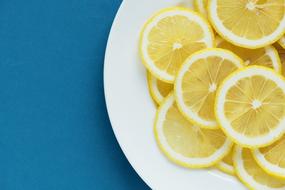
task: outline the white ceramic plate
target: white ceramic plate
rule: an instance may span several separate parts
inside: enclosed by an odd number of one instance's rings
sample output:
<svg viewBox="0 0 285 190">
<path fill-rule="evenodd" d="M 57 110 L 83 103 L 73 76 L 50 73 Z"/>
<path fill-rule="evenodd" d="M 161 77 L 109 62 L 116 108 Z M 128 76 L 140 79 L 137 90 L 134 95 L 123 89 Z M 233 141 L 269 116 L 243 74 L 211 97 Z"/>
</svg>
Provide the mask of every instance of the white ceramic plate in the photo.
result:
<svg viewBox="0 0 285 190">
<path fill-rule="evenodd" d="M 244 186 L 240 184 L 237 180 L 227 175 L 215 170 L 192 170 L 179 167 L 167 160 L 157 147 L 153 133 L 153 122 L 156 110 L 148 93 L 145 69 L 141 63 L 138 54 L 138 44 L 139 34 L 143 24 L 153 13 L 162 8 L 178 5 L 186 5 L 191 7 L 191 0 L 125 0 L 122 4 L 113 25 L 108 42 L 105 60 L 104 75 L 104 83 L 106 102 L 109 115 L 114 132 L 121 147 L 128 160 L 136 171 L 141 177 L 152 189 L 163 190 L 185 190 L 221 190 L 225 189 L 236 190 L 245 190 Z"/>
</svg>

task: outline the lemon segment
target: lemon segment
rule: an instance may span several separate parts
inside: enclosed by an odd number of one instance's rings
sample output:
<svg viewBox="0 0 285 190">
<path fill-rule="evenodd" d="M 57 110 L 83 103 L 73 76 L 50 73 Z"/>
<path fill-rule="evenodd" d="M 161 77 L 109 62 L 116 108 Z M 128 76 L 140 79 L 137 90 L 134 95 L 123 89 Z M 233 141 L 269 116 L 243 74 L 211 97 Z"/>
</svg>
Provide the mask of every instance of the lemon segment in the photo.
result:
<svg viewBox="0 0 285 190">
<path fill-rule="evenodd" d="M 214 0 L 208 0 L 208 12 L 209 18 L 212 24 L 216 31 L 221 36 L 225 39 L 238 46 L 253 49 L 264 47 L 268 45 L 272 44 L 278 40 L 282 37 L 285 31 L 285 0 Z"/>
<path fill-rule="evenodd" d="M 173 83 L 177 72 L 181 64 L 185 61 L 188 56 L 197 51 L 209 47 L 213 47 L 214 41 L 213 31 L 207 21 L 190 9 L 179 7 L 175 7 L 173 8 L 163 9 L 156 14 L 151 18 L 148 21 L 145 25 L 141 33 L 140 42 L 140 53 L 142 60 L 142 62 L 146 67 L 156 78 L 169 83 Z"/>
<path fill-rule="evenodd" d="M 267 147 L 262 148 L 254 150 L 253 153 L 254 157 L 261 168 L 262 168 L 270 174 L 276 176 L 276 177 L 285 178 L 285 137 L 283 136 L 282 138 L 273 144 Z"/>
<path fill-rule="evenodd" d="M 202 127 L 207 128 L 214 129 L 218 127 L 214 113 L 214 103 L 217 89 L 222 81 L 226 77 L 231 73 L 239 68 L 243 67 L 243 62 L 239 57 L 227 50 L 220 49 L 216 48 L 210 48 L 195 53 L 189 57 L 181 67 L 177 75 L 174 87 L 175 95 L 178 106 L 184 116 L 194 123 Z"/>
<path fill-rule="evenodd" d="M 259 166 L 256 162 L 250 150 L 245 148 L 243 148 L 236 146 L 234 153 L 234 164 L 236 173 L 240 179 L 249 189 L 256 190 L 284 190 L 285 188 L 285 181 L 281 179 L 276 178 L 268 174 L 261 168 Z"/>
<path fill-rule="evenodd" d="M 208 167 L 214 165 L 220 161 L 231 149 L 232 143 L 224 134 L 220 129 L 215 130 L 203 129 L 193 124 L 184 118 L 179 111 L 176 105 L 175 100 L 173 94 L 170 94 L 163 103 L 158 110 L 154 128 L 155 134 L 156 139 L 159 146 L 164 153 L 169 159 L 178 164 L 185 167 L 194 168 L 203 168 Z"/>
<path fill-rule="evenodd" d="M 265 67 L 257 66 L 250 66 L 233 73 L 228 77 L 227 77 L 218 90 L 216 98 L 215 109 L 215 114 L 220 126 L 229 137 L 236 143 L 245 147 L 252 148 L 264 147 L 278 140 L 284 134 L 285 130 L 285 80 L 283 77 L 272 70 Z"/>
<path fill-rule="evenodd" d="M 228 153 L 230 154 L 228 154 L 224 157 L 222 161 L 217 164 L 217 168 L 222 171 L 230 175 L 235 175 L 235 170 L 233 164 L 233 149 Z"/>
<path fill-rule="evenodd" d="M 221 38 L 217 38 L 216 40 L 216 44 L 218 48 L 221 48 L 226 49 L 231 51 L 243 59 L 244 63 L 246 66 L 255 65 L 265 66 L 274 69 L 276 72 L 281 73 L 281 69 L 282 69 L 280 58 L 278 53 L 276 49 L 272 46 L 271 45 L 264 48 L 254 49 L 249 49 L 236 46 L 226 41 Z"/>
<path fill-rule="evenodd" d="M 173 92 L 173 84 L 167 83 L 164 82 L 160 80 L 155 78 L 151 73 L 147 72 L 147 77 L 149 90 L 152 98 L 155 102 L 156 104 L 160 105 L 163 101 L 169 94 L 172 90 Z"/>
</svg>

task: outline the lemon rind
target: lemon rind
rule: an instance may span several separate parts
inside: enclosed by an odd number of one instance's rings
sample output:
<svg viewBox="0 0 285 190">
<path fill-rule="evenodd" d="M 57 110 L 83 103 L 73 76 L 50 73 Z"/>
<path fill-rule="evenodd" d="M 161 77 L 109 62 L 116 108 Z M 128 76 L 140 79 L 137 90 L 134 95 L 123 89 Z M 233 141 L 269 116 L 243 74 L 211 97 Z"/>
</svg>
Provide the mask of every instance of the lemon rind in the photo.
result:
<svg viewBox="0 0 285 190">
<path fill-rule="evenodd" d="M 204 6 L 204 1 L 202 0 L 194 0 L 194 9 L 199 13 L 204 16 L 207 16 L 207 9 L 203 8 L 208 6 Z"/>
<path fill-rule="evenodd" d="M 280 74 L 282 73 L 282 65 L 280 57 L 278 52 L 274 46 L 270 45 L 270 46 L 265 47 L 266 54 L 269 56 L 272 62 L 274 71 Z"/>
<path fill-rule="evenodd" d="M 258 190 L 253 187 L 252 187 L 251 183 L 244 179 L 244 178 L 241 173 L 239 165 L 242 160 L 241 155 L 240 156 L 242 149 L 243 148 L 241 148 L 236 145 L 234 148 L 233 157 L 233 163 L 235 170 L 235 172 L 237 176 L 240 180 L 248 189 L 253 190 Z M 246 173 L 246 175 L 247 175 L 246 171 L 242 168 L 244 173 Z M 248 175 L 250 178 L 252 177 Z"/>
<path fill-rule="evenodd" d="M 215 166 L 219 169 L 219 170 L 225 173 L 230 175 L 235 176 L 235 171 L 234 167 L 222 161 L 220 162 Z"/>
<path fill-rule="evenodd" d="M 147 72 L 147 80 L 148 84 L 149 92 L 151 96 L 151 97 L 156 104 L 159 105 L 163 102 L 164 98 L 160 93 L 157 87 L 157 82 L 158 78 L 157 80 L 150 72 Z"/>
</svg>

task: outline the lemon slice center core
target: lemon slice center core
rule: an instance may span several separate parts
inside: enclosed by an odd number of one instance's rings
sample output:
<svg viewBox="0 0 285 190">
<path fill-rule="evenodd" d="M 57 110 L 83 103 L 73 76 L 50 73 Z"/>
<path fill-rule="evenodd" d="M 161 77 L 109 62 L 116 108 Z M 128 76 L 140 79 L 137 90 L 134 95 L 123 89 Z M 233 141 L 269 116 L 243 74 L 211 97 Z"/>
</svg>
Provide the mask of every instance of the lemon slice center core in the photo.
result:
<svg viewBox="0 0 285 190">
<path fill-rule="evenodd" d="M 262 102 L 256 99 L 252 101 L 252 107 L 255 111 L 256 110 L 262 106 Z"/>
<path fill-rule="evenodd" d="M 215 83 L 211 83 L 213 84 L 210 84 L 209 88 L 209 92 L 212 93 L 216 91 L 217 89 L 217 84 Z"/>
<path fill-rule="evenodd" d="M 182 48 L 183 46 L 181 43 L 177 42 L 174 43 L 172 48 L 174 49 L 172 50 L 178 50 Z"/>
<path fill-rule="evenodd" d="M 250 2 L 247 3 L 246 8 L 251 11 L 255 10 L 256 9 L 256 5 L 255 2 L 250 1 Z"/>
</svg>

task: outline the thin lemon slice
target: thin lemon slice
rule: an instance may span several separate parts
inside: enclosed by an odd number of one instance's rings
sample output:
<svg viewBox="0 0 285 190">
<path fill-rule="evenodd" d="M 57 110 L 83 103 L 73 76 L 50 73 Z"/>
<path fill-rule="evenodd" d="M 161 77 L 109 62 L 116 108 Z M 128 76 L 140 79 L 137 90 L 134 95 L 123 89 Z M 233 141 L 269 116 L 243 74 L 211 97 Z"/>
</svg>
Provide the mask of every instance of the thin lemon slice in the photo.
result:
<svg viewBox="0 0 285 190">
<path fill-rule="evenodd" d="M 209 128 L 213 129 L 218 127 L 215 117 L 214 112 L 214 102 L 216 94 L 216 90 L 225 77 L 237 69 L 242 67 L 242 60 L 237 56 L 230 51 L 216 48 L 210 48 L 195 53 L 189 57 L 181 67 L 177 75 L 177 78 L 175 82 L 175 95 L 178 107 L 185 116 L 194 123 L 200 126 L 205 128 Z"/>
<path fill-rule="evenodd" d="M 267 147 L 254 150 L 253 153 L 255 154 L 253 154 L 256 160 L 260 166 L 261 167 L 270 174 L 278 177 L 285 178 L 285 137 L 283 136 L 282 138 L 273 144 Z"/>
<path fill-rule="evenodd" d="M 281 38 L 285 31 L 285 0 L 208 0 L 208 12 L 209 18 L 213 26 L 220 35 L 225 39 L 238 46 L 253 49 L 264 47 L 268 45 L 272 44 Z"/>
<path fill-rule="evenodd" d="M 233 164 L 233 148 L 223 159 L 222 161 L 217 164 L 217 168 L 226 173 L 231 175 L 235 175 L 235 170 Z"/>
<path fill-rule="evenodd" d="M 285 36 L 283 36 L 278 42 L 282 47 L 284 50 L 285 48 Z"/>
<path fill-rule="evenodd" d="M 173 84 L 166 83 L 155 78 L 151 73 L 147 72 L 147 75 L 148 85 L 151 96 L 155 102 L 159 105 L 163 102 L 164 99 L 168 96 L 171 91 L 173 91 Z"/>
<path fill-rule="evenodd" d="M 236 146 L 234 154 L 234 164 L 236 173 L 240 179 L 249 189 L 256 190 L 285 190 L 285 181 L 281 179 L 276 178 L 268 174 L 261 168 L 259 166 L 256 162 L 252 155 L 250 150 L 245 148 L 243 149 L 239 147 Z"/>
<path fill-rule="evenodd" d="M 207 6 L 208 0 L 194 0 L 194 10 L 198 12 L 202 15 L 206 17 L 207 17 Z"/>
<path fill-rule="evenodd" d="M 280 138 L 285 131 L 285 80 L 283 77 L 272 70 L 265 67 L 257 66 L 250 66 L 233 73 L 228 77 L 227 77 L 218 90 L 216 98 L 215 109 L 215 114 L 220 126 L 229 137 L 238 144 L 243 146 L 252 148 L 263 147 L 272 143 Z"/>
<path fill-rule="evenodd" d="M 194 168 L 201 168 L 208 167 L 214 165 L 220 161 L 231 149 L 232 143 L 224 134 L 220 129 L 215 130 L 203 129 L 191 123 L 183 117 L 179 111 L 176 105 L 173 94 L 171 94 L 163 103 L 157 112 L 154 130 L 156 139 L 158 144 L 161 149 L 169 159 L 178 164 L 185 167 Z"/>
<path fill-rule="evenodd" d="M 285 49 L 280 46 L 280 44 L 276 43 L 274 45 L 277 50 L 278 51 L 281 62 L 282 68 L 282 75 L 285 76 Z"/>
<path fill-rule="evenodd" d="M 282 69 L 280 58 L 278 53 L 276 49 L 272 46 L 271 45 L 264 48 L 254 49 L 249 49 L 236 46 L 226 41 L 221 38 L 219 38 L 215 41 L 217 42 L 217 47 L 227 49 L 233 52 L 244 60 L 244 63 L 246 66 L 251 65 L 256 65 L 265 66 L 274 69 L 276 72 L 281 73 L 281 69 Z"/>
<path fill-rule="evenodd" d="M 166 9 L 160 11 L 147 21 L 141 33 L 140 44 L 140 53 L 143 63 L 146 67 L 156 78 L 169 83 L 173 83 L 176 74 L 180 66 L 188 56 L 197 51 L 209 47 L 213 47 L 214 41 L 213 33 L 209 24 L 207 21 L 190 9 L 175 7 Z"/>
</svg>

